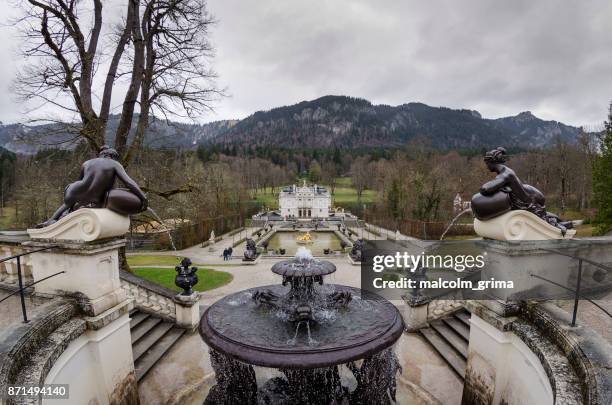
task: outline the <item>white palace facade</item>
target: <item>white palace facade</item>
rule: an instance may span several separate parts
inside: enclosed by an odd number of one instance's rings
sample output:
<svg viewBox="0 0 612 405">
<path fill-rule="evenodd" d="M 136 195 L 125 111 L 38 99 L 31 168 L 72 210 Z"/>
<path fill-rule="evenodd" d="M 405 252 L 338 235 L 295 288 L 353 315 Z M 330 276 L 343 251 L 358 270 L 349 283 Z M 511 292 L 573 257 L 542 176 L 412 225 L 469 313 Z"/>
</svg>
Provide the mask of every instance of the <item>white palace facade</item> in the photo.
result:
<svg viewBox="0 0 612 405">
<path fill-rule="evenodd" d="M 308 186 L 304 183 L 301 187 L 294 185 L 283 188 L 279 196 L 279 204 L 281 216 L 285 218 L 328 218 L 331 207 L 331 196 L 327 189 L 318 185 Z"/>
</svg>

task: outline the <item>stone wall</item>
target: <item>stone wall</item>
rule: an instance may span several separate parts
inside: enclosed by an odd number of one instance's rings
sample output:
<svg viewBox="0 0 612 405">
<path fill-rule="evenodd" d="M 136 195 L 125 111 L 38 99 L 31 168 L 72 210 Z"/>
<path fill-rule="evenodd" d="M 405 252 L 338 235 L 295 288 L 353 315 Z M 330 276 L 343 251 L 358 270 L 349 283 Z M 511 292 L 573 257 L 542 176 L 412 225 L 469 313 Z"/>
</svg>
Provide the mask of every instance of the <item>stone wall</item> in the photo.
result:
<svg viewBox="0 0 612 405">
<path fill-rule="evenodd" d="M 485 301 L 468 301 L 467 305 L 472 313 L 471 322 L 468 358 L 462 404 L 508 404 L 541 403 L 602 405 L 612 403 L 612 345 L 588 327 L 580 326 L 570 327 L 570 315 L 552 304 L 526 303 L 514 307 L 506 314 L 501 314 L 499 302 Z"/>
<path fill-rule="evenodd" d="M 612 403 L 612 343 L 603 338 L 591 329 L 579 323 L 575 328 L 570 326 L 571 315 L 550 303 L 543 304 L 527 303 L 521 307 L 521 316 L 538 330 L 542 336 L 555 345 L 561 352 L 578 378 L 581 393 L 585 404 L 601 405 Z M 559 375 L 553 369 L 548 370 L 550 378 L 559 380 Z M 554 385 L 560 385 L 561 381 L 555 381 Z M 522 333 L 515 327 L 519 335 Z"/>
</svg>

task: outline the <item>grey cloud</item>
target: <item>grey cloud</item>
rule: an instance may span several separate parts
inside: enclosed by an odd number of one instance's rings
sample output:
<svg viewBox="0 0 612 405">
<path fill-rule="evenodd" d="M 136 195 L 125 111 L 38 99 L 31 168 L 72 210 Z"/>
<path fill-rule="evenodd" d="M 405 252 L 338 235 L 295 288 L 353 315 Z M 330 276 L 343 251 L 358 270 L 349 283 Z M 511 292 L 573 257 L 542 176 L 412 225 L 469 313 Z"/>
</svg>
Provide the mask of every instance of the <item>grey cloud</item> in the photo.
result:
<svg viewBox="0 0 612 405">
<path fill-rule="evenodd" d="M 257 110 L 290 104 L 328 94 L 342 94 L 367 98 L 375 103 L 398 104 L 415 101 L 458 108 L 478 109 L 485 117 L 509 116 L 528 109 L 544 119 L 553 119 L 576 125 L 592 125 L 604 121 L 612 94 L 612 52 L 612 36 L 608 34 L 607 22 L 612 19 L 612 3 L 606 0 L 582 2 L 561 2 L 553 0 L 492 2 L 487 0 L 403 1 L 327 0 L 295 1 L 261 0 L 255 1 L 209 0 L 209 10 L 220 20 L 212 35 L 218 53 L 214 63 L 222 86 L 227 86 L 230 96 L 219 102 L 216 114 L 203 117 L 202 121 L 226 118 L 241 118 Z M 11 116 L 13 107 L 2 98 L 0 120 Z M 4 46 L 0 48 L 4 60 L 9 60 Z"/>
</svg>

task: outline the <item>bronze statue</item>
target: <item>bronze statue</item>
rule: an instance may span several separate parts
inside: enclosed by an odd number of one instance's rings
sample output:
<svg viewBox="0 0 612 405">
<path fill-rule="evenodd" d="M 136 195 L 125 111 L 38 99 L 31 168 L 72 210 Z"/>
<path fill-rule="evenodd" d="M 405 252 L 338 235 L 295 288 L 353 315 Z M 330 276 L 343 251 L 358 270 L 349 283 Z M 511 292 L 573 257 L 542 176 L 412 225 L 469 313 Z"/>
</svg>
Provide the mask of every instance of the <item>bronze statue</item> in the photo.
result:
<svg viewBox="0 0 612 405">
<path fill-rule="evenodd" d="M 64 202 L 56 211 L 49 220 L 37 225 L 38 229 L 52 224 L 69 213 L 81 208 L 107 208 L 124 215 L 136 214 L 147 209 L 148 202 L 146 196 L 134 180 L 130 178 L 123 167 L 118 161 L 119 155 L 114 149 L 105 145 L 100 150 L 99 157 L 85 161 L 81 168 L 79 180 L 70 184 L 65 188 L 64 197 Z M 129 190 L 114 188 L 115 181 L 118 177 Z"/>
<path fill-rule="evenodd" d="M 359 239 L 354 242 L 351 250 L 349 254 L 349 255 L 353 261 L 357 262 L 361 262 L 363 259 L 363 240 Z"/>
<path fill-rule="evenodd" d="M 490 171 L 497 174 L 496 178 L 481 186 L 480 192 L 473 196 L 471 206 L 474 215 L 481 220 L 487 220 L 501 215 L 511 210 L 525 210 L 531 212 L 552 225 L 560 229 L 563 235 L 572 227 L 572 222 L 562 222 L 559 217 L 545 210 L 545 198 L 541 191 L 530 185 L 522 182 L 513 170 L 504 164 L 507 159 L 507 152 L 502 146 L 485 153 L 484 161 Z"/>
<path fill-rule="evenodd" d="M 254 261 L 257 257 L 257 251 L 256 244 L 254 240 L 250 238 L 246 238 L 246 246 L 245 248 L 243 261 Z"/>
</svg>

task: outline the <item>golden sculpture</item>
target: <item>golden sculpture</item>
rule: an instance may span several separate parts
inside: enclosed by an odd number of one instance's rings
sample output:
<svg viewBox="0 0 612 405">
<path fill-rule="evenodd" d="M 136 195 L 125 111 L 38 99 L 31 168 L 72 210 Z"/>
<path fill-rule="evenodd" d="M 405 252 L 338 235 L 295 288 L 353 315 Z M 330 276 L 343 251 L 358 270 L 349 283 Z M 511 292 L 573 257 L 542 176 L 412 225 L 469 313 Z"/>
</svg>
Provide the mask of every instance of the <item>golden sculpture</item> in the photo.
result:
<svg viewBox="0 0 612 405">
<path fill-rule="evenodd" d="M 310 232 L 307 231 L 307 232 L 301 235 L 296 238 L 296 242 L 299 244 L 310 244 L 314 242 L 314 238 L 311 236 Z"/>
</svg>

